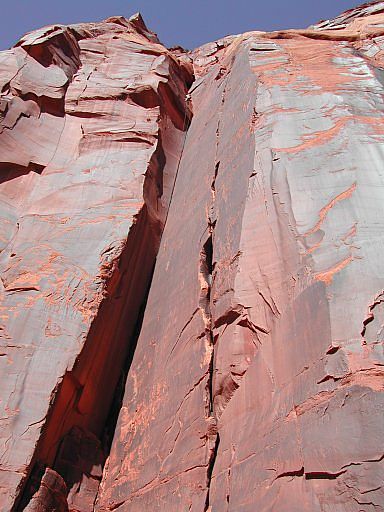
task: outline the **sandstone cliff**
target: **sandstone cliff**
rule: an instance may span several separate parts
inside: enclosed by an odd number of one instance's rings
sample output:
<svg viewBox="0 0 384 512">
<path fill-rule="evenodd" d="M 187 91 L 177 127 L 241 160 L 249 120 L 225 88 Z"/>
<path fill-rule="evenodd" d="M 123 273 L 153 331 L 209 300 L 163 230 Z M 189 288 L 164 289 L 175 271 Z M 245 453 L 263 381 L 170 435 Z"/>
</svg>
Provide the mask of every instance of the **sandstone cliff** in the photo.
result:
<svg viewBox="0 0 384 512">
<path fill-rule="evenodd" d="M 27 35 L 11 50 L 0 53 L 0 162 L 1 426 L 0 507 L 6 512 L 130 512 L 147 511 L 238 512 L 287 511 L 352 512 L 384 510 L 383 476 L 384 386 L 383 324 L 384 320 L 384 177 L 384 2 L 373 2 L 306 29 L 229 36 L 190 52 L 163 47 L 138 14 L 129 20 L 117 16 L 101 23 L 49 27 Z"/>
</svg>

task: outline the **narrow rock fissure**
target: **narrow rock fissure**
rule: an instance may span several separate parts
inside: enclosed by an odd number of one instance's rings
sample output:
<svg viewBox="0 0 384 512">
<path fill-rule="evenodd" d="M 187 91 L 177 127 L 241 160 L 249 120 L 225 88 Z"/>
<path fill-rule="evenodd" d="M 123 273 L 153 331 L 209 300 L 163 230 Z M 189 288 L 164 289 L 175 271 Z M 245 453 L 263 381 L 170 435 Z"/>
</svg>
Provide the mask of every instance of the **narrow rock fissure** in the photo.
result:
<svg viewBox="0 0 384 512">
<path fill-rule="evenodd" d="M 48 503 L 58 512 L 80 509 L 84 512 L 93 512 L 96 503 L 105 462 L 110 452 L 116 426 L 123 400 L 126 380 L 134 355 L 143 319 L 160 242 L 165 225 L 179 169 L 190 121 L 189 98 L 187 94 L 182 110 L 179 129 L 184 133 L 168 205 L 161 205 L 164 183 L 164 171 L 167 163 L 162 140 L 162 126 L 159 131 L 157 146 L 148 165 L 143 191 L 145 204 L 132 224 L 120 256 L 102 264 L 100 277 L 105 283 L 104 295 L 93 320 L 81 353 L 71 368 L 67 370 L 51 396 L 49 412 L 42 422 L 43 427 L 31 461 L 20 486 L 11 512 L 37 512 L 41 505 Z M 161 110 L 167 110 L 171 105 L 161 103 Z M 112 254 L 115 248 L 111 247 L 104 251 Z M 40 172 L 39 168 L 26 169 Z M 27 171 L 16 169 L 22 174 Z M 210 252 L 209 261 L 213 258 Z"/>
<path fill-rule="evenodd" d="M 126 378 L 132 361 L 140 331 L 153 273 L 155 259 L 159 243 L 157 226 L 153 226 L 145 206 L 129 234 L 126 246 L 108 282 L 114 284 L 112 294 L 105 298 L 93 323 L 83 350 L 72 370 L 67 372 L 57 390 L 23 488 L 11 512 L 32 511 L 39 510 L 39 493 L 50 493 L 50 500 L 59 512 L 68 510 L 66 503 L 75 507 L 78 499 L 84 512 L 91 512 L 94 507 L 105 461 L 109 454 L 118 417 L 122 403 Z M 139 281 L 145 282 L 145 289 Z"/>
<path fill-rule="evenodd" d="M 205 505 L 204 510 L 204 512 L 208 512 L 210 507 L 210 494 L 213 471 L 215 464 L 218 452 L 220 442 L 220 438 L 219 433 L 217 433 L 215 443 L 213 449 L 212 449 L 208 467 L 207 476 L 207 493 Z"/>
<path fill-rule="evenodd" d="M 39 494 L 42 488 L 45 501 L 49 492 L 50 500 L 59 512 L 66 512 L 72 498 L 76 507 L 76 499 L 83 491 L 91 497 L 83 512 L 92 512 L 96 502 L 104 465 L 110 451 L 117 422 L 123 399 L 126 380 L 133 358 L 140 332 L 161 237 L 166 221 L 166 216 L 163 222 L 153 218 L 151 205 L 145 205 L 132 226 L 120 259 L 114 262 L 107 280 L 107 292 L 89 332 L 85 346 L 72 369 L 66 373 L 52 396 L 51 405 L 43 431 L 11 512 L 34 512 L 39 509 Z M 166 164 L 160 139 L 154 159 L 159 174 Z M 176 178 L 186 138 L 185 134 L 176 173 Z M 87 386 L 92 377 L 99 381 L 93 386 Z M 87 451 L 88 460 L 82 460 L 80 454 Z M 208 261 L 212 261 L 212 251 L 208 248 Z M 189 121 L 185 118 L 183 127 L 186 132 Z M 103 353 L 108 356 L 108 362 L 101 361 Z M 94 393 L 94 403 L 86 396 Z M 102 364 L 100 376 L 97 363 Z M 86 481 L 86 488 L 82 490 L 83 481 Z M 156 192 L 162 196 L 162 188 Z M 85 404 L 87 411 L 81 411 Z M 107 398 L 103 400 L 106 389 Z M 106 333 L 106 326 L 111 328 Z M 112 348 L 113 355 L 108 351 Z"/>
<path fill-rule="evenodd" d="M 17 78 L 3 87 L 8 109 L 13 98 L 29 104 L 4 127 L 4 140 L 28 139 L 37 122 L 41 124 L 41 156 L 26 148 L 26 158 L 16 153 L 15 163 L 0 163 L 0 183 L 14 195 L 4 218 L 10 224 L 4 261 L 15 266 L 0 279 L 9 301 L 3 311 L 16 311 L 4 328 L 4 357 L 8 357 L 4 392 L 10 391 L 4 415 L 4 494 L 10 512 L 94 512 L 98 510 L 230 510 L 256 507 L 335 506 L 359 509 L 380 507 L 380 488 L 375 456 L 382 387 L 380 344 L 383 338 L 384 294 L 376 296 L 380 266 L 364 245 L 364 230 L 376 234 L 375 218 L 365 216 L 366 196 L 354 196 L 320 227 L 329 208 L 340 197 L 349 196 L 342 183 L 349 170 L 364 175 L 380 197 L 376 146 L 380 138 L 378 93 L 384 88 L 384 70 L 380 68 L 381 22 L 373 2 L 304 30 L 248 33 L 225 37 L 189 52 L 177 48 L 169 54 L 145 28 L 139 15 L 128 21 L 117 17 L 98 24 L 45 28 L 24 38 L 15 51 Z M 88 276 L 75 279 L 70 303 L 65 292 L 82 247 L 70 252 L 71 260 L 42 266 L 29 278 L 23 267 L 35 269 L 35 254 L 30 259 L 25 241 L 33 224 L 31 240 L 52 233 L 59 258 L 78 232 L 98 241 L 82 251 L 93 258 Z M 189 113 L 182 100 L 188 86 L 180 87 L 190 67 L 198 73 L 197 120 L 186 144 Z M 324 236 L 341 238 L 343 243 L 327 245 L 329 254 L 351 249 L 352 257 L 323 272 L 314 272 L 308 259 L 323 258 Z M 57 290 L 45 274 L 60 278 L 63 271 L 67 274 L 57 287 L 61 307 L 44 310 L 45 286 Z M 74 207 L 68 205 L 68 219 L 44 214 L 59 205 L 67 190 L 82 221 L 71 224 Z M 312 211 L 320 218 L 304 245 L 295 226 L 308 222 L 306 203 L 314 198 Z M 76 72 L 76 83 L 67 98 L 57 93 L 71 84 L 53 88 L 61 73 L 55 67 Z M 173 199 L 175 203 L 165 235 L 149 304 L 146 308 L 159 246 Z M 100 183 L 108 188 L 95 215 L 81 215 L 93 207 L 93 192 Z M 340 186 L 343 191 L 323 207 L 320 190 Z M 357 303 L 349 293 L 355 274 L 365 281 Z M 145 171 L 146 193 L 143 208 L 139 187 L 154 144 L 156 157 Z M 133 161 L 135 185 L 125 187 L 125 161 Z M 107 145 L 111 155 L 111 185 L 100 157 Z M 14 225 L 25 203 L 34 209 L 26 224 Z M 128 235 L 129 216 L 119 216 L 126 204 L 137 214 Z M 31 62 L 21 77 L 21 51 L 28 52 Z M 121 160 L 122 176 L 115 174 L 126 147 L 133 157 Z M 78 324 L 61 336 L 59 328 L 72 321 Z M 24 299 L 34 314 L 24 323 Z M 335 453 L 354 462 L 342 466 L 335 461 Z M 26 91 L 39 85 L 48 96 Z M 350 210 L 365 229 L 350 223 Z M 375 275 L 364 272 L 364 264 L 376 267 Z M 53 232 L 59 221 L 63 234 L 62 240 Z M 308 442 L 302 439 L 298 423 L 303 423 Z M 161 173 L 170 155 L 171 170 Z M 105 228 L 86 225 L 105 220 Z M 132 380 L 125 395 L 126 378 L 132 372 Z M 148 323 L 140 336 L 145 310 Z M 334 126 L 322 131 L 331 116 Z M 301 119 L 314 121 L 308 130 Z M 254 96 L 262 109 L 252 108 Z M 179 170 L 183 176 L 174 193 Z M 343 265 L 354 256 L 354 267 Z M 75 40 L 90 39 L 79 47 Z M 20 236 L 13 245 L 14 229 Z"/>
<path fill-rule="evenodd" d="M 212 351 L 209 366 L 209 376 L 207 386 L 207 390 L 209 406 L 209 415 L 213 415 L 213 367 L 214 363 L 213 359 L 214 351 L 214 343 L 212 327 L 212 319 L 210 303 L 211 299 L 212 276 L 213 270 L 213 244 L 212 235 L 211 233 L 204 245 L 201 254 L 201 266 L 200 270 L 203 282 L 202 291 L 202 295 L 200 301 L 200 307 L 203 312 L 207 338 L 210 347 Z"/>
<path fill-rule="evenodd" d="M 202 255 L 205 259 L 206 276 L 207 286 L 207 310 L 206 315 L 208 320 L 206 329 L 211 351 L 211 357 L 209 365 L 209 376 L 207 386 L 207 391 L 209 407 L 209 415 L 208 413 L 209 426 L 208 437 L 209 459 L 207 471 L 207 491 L 204 512 L 210 511 L 210 497 L 213 472 L 217 457 L 220 443 L 220 438 L 217 425 L 217 417 L 214 410 L 214 383 L 215 361 L 215 340 L 213 332 L 214 324 L 211 308 L 212 292 L 214 270 L 214 233 L 217 221 L 215 208 L 216 194 L 216 182 L 220 168 L 219 151 L 221 120 L 223 113 L 223 107 L 225 102 L 226 86 L 226 82 L 222 94 L 220 109 L 218 113 L 218 118 L 216 132 L 215 157 L 215 163 L 214 172 L 211 183 L 211 203 L 208 214 L 208 228 L 209 236 L 203 247 Z"/>
<path fill-rule="evenodd" d="M 103 437 L 104 449 L 109 453 L 111 448 L 119 414 L 122 407 L 126 383 L 129 371 L 131 367 L 142 325 L 150 289 L 153 276 L 154 266 L 153 267 L 151 275 L 151 280 L 148 286 L 146 295 L 140 309 L 135 329 L 128 347 L 128 352 L 125 363 L 122 370 L 118 385 L 117 385 L 104 430 Z"/>
<path fill-rule="evenodd" d="M 201 250 L 200 257 L 200 277 L 201 287 L 200 308 L 202 312 L 205 325 L 205 333 L 210 352 L 211 352 L 208 373 L 208 378 L 206 386 L 207 404 L 206 416 L 208 423 L 207 442 L 209 453 L 208 457 L 207 476 L 207 492 L 204 510 L 205 512 L 209 509 L 210 495 L 210 488 L 213 470 L 218 450 L 220 440 L 217 430 L 217 422 L 214 414 L 213 393 L 214 357 L 214 341 L 212 325 L 211 300 L 212 278 L 214 269 L 213 260 L 213 227 L 209 223 L 209 235 Z"/>
<path fill-rule="evenodd" d="M 217 223 L 215 206 L 216 198 L 216 182 L 220 168 L 219 149 L 221 125 L 226 95 L 228 78 L 226 76 L 221 98 L 221 103 L 218 115 L 216 134 L 215 163 L 214 172 L 211 183 L 211 193 L 212 199 L 208 214 L 208 226 L 209 236 L 204 245 L 203 252 L 206 264 L 208 289 L 207 294 L 207 312 L 209 329 L 207 333 L 211 349 L 211 357 L 209 367 L 209 375 L 207 387 L 207 392 L 209 399 L 209 416 L 208 447 L 210 451 L 207 473 L 207 494 L 205 502 L 204 512 L 210 511 L 210 499 L 212 478 L 215 465 L 219 450 L 220 440 L 217 424 L 217 416 L 214 410 L 214 384 L 215 362 L 215 345 L 216 341 L 213 334 L 214 322 L 211 309 L 211 294 L 214 276 L 214 233 Z"/>
</svg>

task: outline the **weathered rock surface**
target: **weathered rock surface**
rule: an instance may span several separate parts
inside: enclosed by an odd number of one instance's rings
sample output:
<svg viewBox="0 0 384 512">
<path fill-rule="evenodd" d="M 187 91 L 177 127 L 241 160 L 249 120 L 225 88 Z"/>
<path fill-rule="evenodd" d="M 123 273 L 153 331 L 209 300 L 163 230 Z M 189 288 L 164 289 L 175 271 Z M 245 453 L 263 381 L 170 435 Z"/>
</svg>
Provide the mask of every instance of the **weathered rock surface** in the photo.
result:
<svg viewBox="0 0 384 512">
<path fill-rule="evenodd" d="M 196 73 L 201 76 L 191 88 L 194 116 L 188 133 L 169 214 L 161 244 L 142 329 L 128 379 L 124 401 L 96 510 L 127 512 L 147 510 L 208 511 L 357 511 L 384 510 L 383 479 L 383 404 L 382 291 L 384 286 L 383 245 L 383 83 L 373 61 L 383 50 L 384 14 L 363 15 L 343 29 L 324 30 L 324 25 L 303 31 L 290 31 L 268 34 L 255 32 L 209 44 L 195 52 Z"/>
<path fill-rule="evenodd" d="M 51 469 L 47 468 L 42 478 L 40 487 L 38 491 L 33 497 L 25 509 L 25 512 L 68 512 L 67 489 L 66 485 L 62 477 L 57 473 Z"/>
<path fill-rule="evenodd" d="M 81 430 L 84 439 L 77 445 L 84 447 L 92 436 L 106 445 L 105 426 L 114 394 L 130 349 L 130 342 L 149 284 L 189 116 L 183 99 L 192 79 L 191 70 L 163 47 L 136 16 L 129 21 L 114 17 L 103 23 L 62 27 L 49 27 L 25 36 L 14 49 L 0 53 L 1 107 L 0 147 L 1 311 L 1 438 L 0 509 L 5 512 L 15 505 L 22 508 L 36 489 L 45 467 L 68 468 L 60 458 L 60 445 L 74 427 Z M 76 486 L 76 499 L 84 493 L 83 506 L 93 504 L 101 474 L 100 445 L 80 456 L 81 463 L 66 475 L 66 482 Z"/>
<path fill-rule="evenodd" d="M 308 511 L 365 512 L 384 510 L 383 476 L 384 386 L 383 322 L 384 318 L 384 181 L 383 172 L 384 152 L 384 2 L 374 2 L 304 30 L 247 33 L 208 44 L 187 55 L 181 49 L 166 50 L 139 19 L 112 18 L 103 23 L 49 28 L 25 37 L 15 49 L 0 54 L 2 125 L 0 136 L 2 223 L 2 407 L 1 510 L 65 510 L 83 512 L 189 511 L 194 512 Z M 109 448 L 124 370 L 130 368 L 110 454 Z M 151 281 L 141 331 L 135 333 Z"/>
</svg>

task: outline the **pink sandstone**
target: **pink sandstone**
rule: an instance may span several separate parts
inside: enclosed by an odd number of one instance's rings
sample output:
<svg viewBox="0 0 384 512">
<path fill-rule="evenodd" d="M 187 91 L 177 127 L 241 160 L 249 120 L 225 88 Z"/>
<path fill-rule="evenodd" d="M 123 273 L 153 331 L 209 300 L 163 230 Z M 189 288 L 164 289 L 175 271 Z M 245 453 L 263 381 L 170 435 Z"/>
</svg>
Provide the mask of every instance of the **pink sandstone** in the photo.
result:
<svg viewBox="0 0 384 512">
<path fill-rule="evenodd" d="M 165 49 L 137 15 L 128 20 L 116 16 L 101 23 L 49 27 L 25 36 L 13 49 L 0 53 L 1 105 L 0 151 L 1 249 L 1 444 L 0 510 L 15 512 L 140 512 L 144 511 L 207 512 L 367 512 L 384 510 L 383 476 L 384 388 L 383 324 L 384 320 L 384 234 L 383 170 L 384 2 L 373 2 L 303 30 L 253 32 L 224 38 L 187 53 L 180 48 Z"/>
<path fill-rule="evenodd" d="M 103 433 L 113 398 L 130 345 L 140 309 L 145 299 L 175 176 L 183 136 L 190 114 L 184 107 L 184 97 L 191 80 L 191 66 L 185 65 L 158 42 L 155 36 L 147 31 L 139 16 L 129 20 L 112 18 L 102 23 L 65 27 L 49 27 L 25 36 L 15 48 L 0 54 L 2 115 L 0 140 L 1 170 L 1 358 L 1 511 L 24 506 L 46 466 L 62 469 L 68 484 L 77 484 L 77 473 L 59 455 L 63 440 L 73 437 L 73 428 L 81 429 L 83 439 L 78 445 L 89 444 L 86 462 L 79 461 L 82 482 L 74 497 L 93 504 L 103 464 Z M 88 497 L 90 485 L 94 487 L 93 496 Z"/>
</svg>

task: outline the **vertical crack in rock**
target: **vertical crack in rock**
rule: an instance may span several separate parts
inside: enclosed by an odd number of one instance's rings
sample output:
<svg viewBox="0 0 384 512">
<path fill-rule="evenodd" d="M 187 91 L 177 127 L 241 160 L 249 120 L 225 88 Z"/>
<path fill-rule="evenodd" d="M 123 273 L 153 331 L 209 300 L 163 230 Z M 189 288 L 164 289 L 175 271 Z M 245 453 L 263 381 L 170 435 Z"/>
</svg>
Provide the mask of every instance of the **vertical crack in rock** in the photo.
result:
<svg viewBox="0 0 384 512">
<path fill-rule="evenodd" d="M 71 29 L 54 26 L 26 36 L 2 61 L 0 91 L 0 182 L 6 201 L 0 252 L 4 264 L 0 277 L 4 317 L 2 355 L 2 413 L 0 509 L 13 512 L 67 512 L 169 510 L 212 511 L 223 510 L 369 509 L 382 507 L 382 408 L 383 404 L 384 268 L 379 257 L 382 244 L 382 195 L 381 162 L 384 16 L 374 2 L 309 29 L 230 36 L 188 54 L 166 51 L 137 15 L 130 21 L 118 17 Z M 197 75 L 196 117 L 186 143 L 189 95 L 182 103 L 189 85 L 190 55 Z M 152 284 L 152 274 L 163 231 L 164 235 Z M 185 144 L 182 170 L 174 189 Z"/>
<path fill-rule="evenodd" d="M 185 100 L 185 104 L 184 108 L 185 112 L 183 121 L 182 126 L 182 130 L 184 134 L 182 145 L 179 158 L 178 158 L 175 176 L 170 194 L 169 201 L 169 206 L 170 206 L 173 197 L 177 179 L 181 163 L 186 141 L 188 132 L 188 126 L 190 122 L 190 119 L 188 119 L 188 109 L 191 102 L 191 98 L 189 94 L 187 94 Z M 166 213 L 162 231 L 164 231 L 165 227 L 168 218 L 169 210 L 168 206 Z"/>
<path fill-rule="evenodd" d="M 209 224 L 209 235 L 200 253 L 200 269 L 199 276 L 201 288 L 200 303 L 199 305 L 202 312 L 205 326 L 205 333 L 210 353 L 209 372 L 206 389 L 207 397 L 207 407 L 208 429 L 207 438 L 209 454 L 207 473 L 207 494 L 206 498 L 205 511 L 209 511 L 209 496 L 211 480 L 219 445 L 219 435 L 217 429 L 217 424 L 214 412 L 213 401 L 213 383 L 214 361 L 214 340 L 212 326 L 212 318 L 210 301 L 211 301 L 212 278 L 213 272 L 213 227 Z"/>
<path fill-rule="evenodd" d="M 210 512 L 210 490 L 213 471 L 218 453 L 220 441 L 220 437 L 218 432 L 216 432 L 216 438 L 213 447 L 209 449 L 211 449 L 211 453 L 208 467 L 207 476 L 207 493 L 205 505 L 204 512 Z M 229 496 L 228 501 L 229 503 Z"/>
<path fill-rule="evenodd" d="M 152 289 L 146 333 L 141 337 L 122 416 L 99 510 L 194 510 L 297 509 L 300 504 L 312 510 L 324 496 L 324 507 L 332 508 L 349 496 L 348 484 L 360 478 L 365 489 L 378 487 L 364 466 L 336 477 L 352 446 L 357 461 L 377 451 L 376 427 L 380 432 L 379 420 L 369 401 L 381 399 L 376 379 L 348 381 L 340 388 L 329 382 L 317 383 L 323 373 L 324 350 L 343 336 L 356 353 L 355 366 L 372 364 L 368 348 L 360 361 L 348 334 L 362 331 L 358 302 L 366 305 L 366 294 L 381 287 L 376 275 L 369 277 L 359 294 L 355 292 L 350 266 L 339 268 L 341 279 L 327 280 L 313 278 L 346 252 L 353 240 L 335 249 L 333 243 L 356 223 L 360 183 L 367 176 L 366 163 L 355 150 L 363 132 L 368 142 L 382 133 L 367 134 L 361 119 L 353 119 L 339 102 L 341 96 L 347 107 L 360 108 L 351 97 L 371 85 L 345 73 L 351 65 L 347 45 L 307 38 L 293 31 L 282 34 L 250 34 L 237 38 L 223 56 L 216 55 L 216 45 L 206 49 L 206 57 L 195 61 L 207 78 L 195 96 L 197 113 L 186 145 L 185 158 L 170 217 L 161 260 Z M 310 262 L 304 254 L 301 234 L 308 234 L 310 248 L 324 242 L 324 252 L 313 250 Z M 372 157 L 369 177 L 377 184 L 378 169 Z M 376 330 L 380 306 L 375 314 L 366 331 Z M 358 162 L 348 167 L 344 157 L 350 150 Z M 369 124 L 373 127 L 380 123 L 374 107 Z M 230 71 L 225 65 L 233 54 L 238 55 Z M 250 61 L 248 50 L 251 43 L 257 51 Z M 223 87 L 229 72 L 231 78 L 224 98 Z M 369 349 L 378 361 L 381 356 L 375 346 Z M 341 318 L 347 310 L 353 313 L 347 322 Z M 365 252 L 365 261 L 376 261 L 371 253 Z M 335 359 L 335 366 L 343 370 L 344 361 Z M 304 404 L 299 411 L 296 406 L 290 415 L 291 404 Z M 350 327 L 356 316 L 359 331 Z M 362 432 L 369 433 L 362 443 L 358 435 Z M 257 111 L 253 100 L 257 91 Z"/>
<path fill-rule="evenodd" d="M 178 137 L 186 130 L 191 118 L 187 103 L 183 104 L 176 95 L 184 96 L 192 77 L 184 70 L 178 69 L 176 63 L 172 61 L 176 85 L 160 84 L 157 91 L 156 105 L 159 109 L 157 141 L 146 171 L 143 188 L 144 204 L 134 219 L 124 244 L 117 247 L 113 244 L 104 251 L 98 279 L 104 286 L 101 302 L 94 304 L 92 322 L 85 343 L 74 364 L 63 376 L 52 393 L 47 417 L 42 420 L 43 428 L 31 461 L 17 490 L 17 494 L 11 512 L 31 512 L 56 510 L 62 512 L 73 509 L 91 511 L 95 505 L 104 465 L 110 450 L 125 388 L 125 383 L 137 343 L 161 237 L 165 223 L 174 185 L 185 139 L 184 134 L 181 148 L 176 145 L 175 135 L 167 124 L 171 120 L 175 128 L 180 131 Z M 26 168 L 20 166 L 13 169 L 7 179 L 33 171 L 40 173 L 40 166 L 30 166 Z M 134 99 L 145 103 L 145 92 L 139 91 Z M 173 143 L 171 163 L 167 162 L 169 143 Z M 207 255 L 207 270 L 210 274 L 212 255 Z M 163 141 L 163 136 L 171 139 Z"/>
<path fill-rule="evenodd" d="M 199 306 L 202 313 L 205 327 L 205 333 L 211 352 L 211 358 L 210 369 L 212 366 L 213 348 L 214 344 L 212 328 L 212 320 L 210 304 L 212 281 L 212 274 L 213 268 L 212 266 L 213 252 L 212 233 L 210 233 L 200 253 L 200 262 L 199 277 L 201 290 Z M 213 413 L 212 388 L 212 371 L 210 371 L 210 376 L 207 387 L 208 387 L 208 392 L 209 414 Z"/>
<path fill-rule="evenodd" d="M 206 389 L 207 397 L 207 409 L 206 413 L 208 420 L 208 428 L 207 439 L 209 454 L 207 472 L 207 493 L 204 511 L 209 511 L 209 501 L 211 480 L 220 442 L 219 434 L 217 430 L 217 422 L 214 411 L 214 393 L 213 386 L 214 364 L 214 347 L 213 322 L 211 308 L 211 294 L 212 288 L 214 267 L 213 260 L 213 253 L 214 249 L 213 245 L 215 221 L 214 216 L 215 182 L 219 166 L 219 161 L 215 167 L 215 174 L 211 185 L 212 195 L 212 202 L 208 216 L 208 221 L 207 238 L 200 253 L 200 264 L 199 275 L 201 290 L 200 301 L 199 306 L 202 312 L 205 326 L 205 334 L 210 354 L 209 371 Z"/>
<path fill-rule="evenodd" d="M 220 438 L 217 425 L 217 416 L 214 409 L 214 383 L 215 361 L 215 341 L 213 332 L 214 322 L 211 306 L 211 297 L 214 275 L 214 232 L 217 220 L 215 208 L 216 192 L 216 180 L 220 169 L 219 150 L 221 118 L 223 114 L 223 108 L 225 101 L 226 87 L 226 81 L 225 83 L 222 94 L 216 130 L 215 157 L 215 165 L 214 172 L 211 184 L 211 204 L 207 215 L 208 227 L 208 237 L 203 247 L 200 260 L 201 260 L 200 277 L 202 284 L 203 302 L 200 306 L 203 312 L 204 320 L 206 327 L 206 334 L 211 352 L 211 357 L 209 365 L 209 376 L 207 384 L 207 391 L 209 407 L 208 447 L 209 451 L 209 459 L 207 473 L 207 493 L 204 512 L 210 511 L 210 491 L 213 472 L 220 444 Z M 223 79 L 227 81 L 227 76 Z"/>
<path fill-rule="evenodd" d="M 53 394 L 50 411 L 40 439 L 22 491 L 12 510 L 16 512 L 26 510 L 33 512 L 37 510 L 30 500 L 35 494 L 34 503 L 38 503 L 41 495 L 45 495 L 43 475 L 49 468 L 63 478 L 68 490 L 68 500 L 76 501 L 77 494 L 81 492 L 89 497 L 88 507 L 92 506 L 96 498 L 104 464 L 109 452 L 124 390 L 125 381 L 132 359 L 140 329 L 159 243 L 160 223 L 151 217 L 145 204 L 129 233 L 126 245 L 119 259 L 111 262 L 110 267 L 103 270 L 108 273 L 106 295 L 93 322 L 87 341 L 72 370 L 67 372 Z"/>
</svg>

